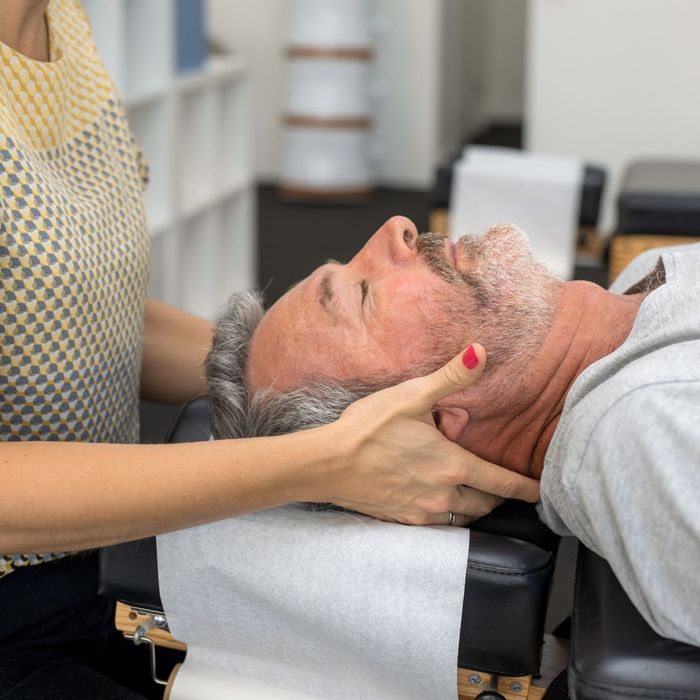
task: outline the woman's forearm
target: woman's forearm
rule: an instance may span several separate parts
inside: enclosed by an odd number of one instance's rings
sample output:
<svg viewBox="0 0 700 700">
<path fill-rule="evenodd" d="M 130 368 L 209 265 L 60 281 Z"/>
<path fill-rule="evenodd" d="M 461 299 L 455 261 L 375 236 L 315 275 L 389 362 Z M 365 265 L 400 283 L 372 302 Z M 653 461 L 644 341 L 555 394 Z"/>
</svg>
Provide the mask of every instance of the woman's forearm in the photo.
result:
<svg viewBox="0 0 700 700">
<path fill-rule="evenodd" d="M 254 440 L 218 441 L 172 445 L 122 445 L 28 442 L 0 444 L 0 485 L 3 503 L 0 513 L 0 554 L 80 550 L 135 539 L 300 500 L 324 499 L 317 486 L 324 482 L 323 474 L 333 466 L 334 440 L 330 439 L 331 425 L 323 428 L 290 435 Z"/>
<path fill-rule="evenodd" d="M 206 387 L 203 364 L 212 342 L 213 326 L 210 322 L 153 299 L 147 299 L 145 309 L 141 378 L 141 398 L 162 403 L 178 404 L 205 393 Z"/>
</svg>

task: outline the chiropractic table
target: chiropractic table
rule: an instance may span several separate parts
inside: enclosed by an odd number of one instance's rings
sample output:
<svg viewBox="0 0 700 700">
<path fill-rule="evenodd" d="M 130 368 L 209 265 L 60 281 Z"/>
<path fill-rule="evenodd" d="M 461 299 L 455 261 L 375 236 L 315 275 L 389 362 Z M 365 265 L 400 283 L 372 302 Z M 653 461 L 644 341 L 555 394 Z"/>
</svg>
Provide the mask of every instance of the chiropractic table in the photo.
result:
<svg viewBox="0 0 700 700">
<path fill-rule="evenodd" d="M 553 678 L 567 667 L 568 643 L 544 634 L 544 619 L 559 538 L 541 523 L 531 505 L 510 501 L 472 525 L 458 655 L 458 691 L 460 700 L 567 698 L 566 691 L 546 690 Z M 606 563 L 580 546 L 576 597 L 572 634 L 573 644 L 569 675 L 572 698 L 629 700 L 638 698 L 700 699 L 700 650 L 658 638 L 633 608 Z M 186 640 L 177 640 L 170 634 L 159 592 L 155 537 L 102 549 L 100 565 L 101 592 L 117 601 L 115 625 L 126 637 L 149 649 L 153 681 L 164 686 L 166 700 L 178 666 L 166 678 L 157 664 L 158 647 L 186 650 Z M 183 406 L 168 437 L 170 442 L 190 442 L 210 439 L 208 400 L 199 398 Z"/>
</svg>

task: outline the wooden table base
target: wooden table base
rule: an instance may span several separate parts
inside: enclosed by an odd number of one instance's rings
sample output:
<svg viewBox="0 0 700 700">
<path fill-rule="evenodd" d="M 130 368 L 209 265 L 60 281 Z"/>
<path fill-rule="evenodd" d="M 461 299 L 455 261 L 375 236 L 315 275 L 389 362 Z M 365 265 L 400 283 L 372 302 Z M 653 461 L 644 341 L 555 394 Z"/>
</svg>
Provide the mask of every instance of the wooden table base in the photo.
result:
<svg viewBox="0 0 700 700">
<path fill-rule="evenodd" d="M 568 660 L 568 644 L 562 641 L 547 635 L 545 639 L 541 677 L 533 680 L 533 676 L 499 676 L 472 669 L 458 668 L 458 700 L 474 700 L 480 692 L 490 689 L 497 690 L 507 700 L 541 700 L 550 682 L 566 667 Z M 115 616 L 115 627 L 125 635 L 133 636 L 141 625 L 148 631 L 142 636 L 150 638 L 154 645 L 173 649 L 186 650 L 187 644 L 174 638 L 167 628 L 167 624 L 163 627 L 155 626 L 154 619 L 158 612 L 117 602 Z M 163 700 L 167 700 L 180 664 L 170 673 Z"/>
</svg>

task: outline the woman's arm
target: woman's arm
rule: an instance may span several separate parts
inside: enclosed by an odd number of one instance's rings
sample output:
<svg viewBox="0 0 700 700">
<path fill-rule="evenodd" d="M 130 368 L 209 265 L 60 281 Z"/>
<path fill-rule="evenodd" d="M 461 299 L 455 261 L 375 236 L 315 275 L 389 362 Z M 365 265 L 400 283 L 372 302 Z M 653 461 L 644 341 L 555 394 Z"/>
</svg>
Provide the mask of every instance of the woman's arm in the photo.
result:
<svg viewBox="0 0 700 700">
<path fill-rule="evenodd" d="M 0 478 L 3 506 L 0 510 L 0 552 L 5 554 L 33 552 L 80 550 L 140 538 L 307 498 L 316 494 L 315 478 L 341 455 L 325 429 L 277 437 L 247 440 L 227 440 L 171 445 L 122 445 L 43 442 L 14 442 L 0 445 Z"/>
<path fill-rule="evenodd" d="M 506 496 L 536 501 L 539 492 L 537 482 L 482 460 L 445 439 L 434 426 L 430 409 L 441 398 L 464 388 L 478 377 L 484 365 L 484 350 L 477 346 L 481 361 L 477 369 L 467 370 L 458 357 L 433 374 L 378 392 L 351 405 L 336 423 L 310 430 L 274 437 L 172 445 L 120 445 L 43 442 L 14 442 L 0 445 L 0 552 L 4 554 L 78 550 L 139 538 L 296 501 L 332 502 L 388 520 L 419 524 L 447 524 L 449 510 L 459 515 L 458 525 L 488 512 Z"/>
<path fill-rule="evenodd" d="M 153 299 L 147 299 L 145 307 L 144 338 L 141 375 L 141 398 L 162 403 L 178 404 L 197 396 L 206 393 L 203 365 L 207 353 L 211 346 L 213 331 L 213 323 Z"/>
</svg>

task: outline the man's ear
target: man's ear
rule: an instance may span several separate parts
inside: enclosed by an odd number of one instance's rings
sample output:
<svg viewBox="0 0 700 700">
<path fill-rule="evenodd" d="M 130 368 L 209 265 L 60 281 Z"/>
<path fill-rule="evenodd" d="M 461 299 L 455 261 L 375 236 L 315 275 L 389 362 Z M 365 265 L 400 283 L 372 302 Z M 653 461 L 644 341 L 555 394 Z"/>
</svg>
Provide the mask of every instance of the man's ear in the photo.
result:
<svg viewBox="0 0 700 700">
<path fill-rule="evenodd" d="M 435 406 L 432 412 L 433 418 L 438 429 L 446 438 L 453 442 L 457 442 L 459 437 L 468 424 L 469 418 L 469 414 L 467 410 L 461 407 L 447 406 Z"/>
</svg>

